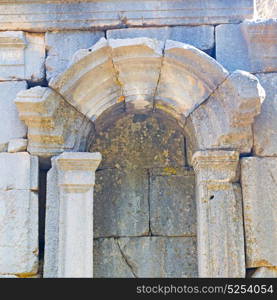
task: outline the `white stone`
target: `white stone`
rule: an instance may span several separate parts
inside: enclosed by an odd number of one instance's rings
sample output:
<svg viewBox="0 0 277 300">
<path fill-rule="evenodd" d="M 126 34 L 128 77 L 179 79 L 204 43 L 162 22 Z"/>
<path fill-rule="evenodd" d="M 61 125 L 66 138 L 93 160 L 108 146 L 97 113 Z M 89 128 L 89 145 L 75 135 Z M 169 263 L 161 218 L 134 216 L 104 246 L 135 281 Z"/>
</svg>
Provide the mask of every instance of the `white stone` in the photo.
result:
<svg viewBox="0 0 277 300">
<path fill-rule="evenodd" d="M 254 122 L 253 130 L 254 134 L 254 153 L 258 156 L 277 156 L 277 74 L 273 73 L 266 74 L 255 74 L 264 88 L 266 93 L 266 97 L 261 107 L 261 112 L 256 118 Z"/>
<path fill-rule="evenodd" d="M 251 277 L 254 278 L 277 278 L 277 267 L 259 267 L 254 273 Z"/>
<path fill-rule="evenodd" d="M 101 153 L 88 153 L 66 152 L 52 159 L 52 171 L 50 171 L 49 176 L 46 216 L 46 240 L 44 273 L 46 277 L 93 277 L 93 189 L 95 178 L 95 171 L 99 164 L 101 159 Z"/>
<path fill-rule="evenodd" d="M 273 20 L 253 21 L 246 21 L 240 24 L 236 24 L 220 25 L 216 27 L 216 59 L 229 70 L 232 71 L 239 69 L 248 71 L 252 73 L 263 72 L 273 72 L 277 71 L 277 45 L 276 40 L 277 24 L 277 20 L 271 19 Z"/>
<path fill-rule="evenodd" d="M 28 140 L 26 139 L 13 139 L 9 141 L 8 148 L 8 152 L 10 153 L 23 152 L 27 150 L 27 144 Z"/>
<path fill-rule="evenodd" d="M 247 72 L 241 71 L 235 71 L 211 94 L 208 100 L 193 111 L 187 120 L 187 135 L 194 150 L 201 149 L 236 149 L 243 153 L 248 153 L 252 150 L 253 142 L 252 124 L 255 118 L 260 112 L 260 108 L 265 96 L 265 93 L 256 77 Z"/>
<path fill-rule="evenodd" d="M 50 79 L 59 73 L 65 70 L 70 61 L 71 58 L 76 51 L 82 48 L 88 48 L 97 42 L 100 38 L 104 36 L 104 32 L 98 31 L 93 32 L 89 31 L 60 31 L 58 32 L 47 32 L 46 35 L 45 40 L 47 52 L 46 67 L 46 71 L 47 79 Z"/>
<path fill-rule="evenodd" d="M 121 39 L 132 38 L 145 37 L 164 41 L 168 39 L 185 43 L 190 44 L 199 49 L 203 51 L 211 50 L 214 46 L 214 26 L 202 25 L 204 26 L 198 26 L 190 27 L 186 26 L 168 27 L 164 27 L 156 28 L 158 27 L 136 28 L 129 28 L 109 30 L 107 32 L 107 39 Z"/>
<path fill-rule="evenodd" d="M 1 177 L 0 186 L 0 190 L 29 190 L 38 191 L 38 158 L 30 155 L 26 152 L 21 152 L 19 153 L 0 153 L 0 179 Z"/>
<path fill-rule="evenodd" d="M 22 138 L 26 136 L 26 127 L 24 123 L 19 119 L 18 112 L 15 104 L 14 99 L 17 93 L 21 90 L 25 90 L 27 87 L 26 82 L 0 82 L 0 145 L 8 143 L 10 139 L 18 138 Z"/>
<path fill-rule="evenodd" d="M 234 151 L 213 151 L 199 151 L 194 154 L 193 159 L 193 165 L 196 175 L 196 195 L 197 217 L 197 235 L 198 269 L 200 277 L 228 277 L 245 277 L 245 264 L 244 243 L 241 190 L 239 184 L 235 183 L 237 180 L 239 157 L 239 153 Z"/>
<path fill-rule="evenodd" d="M 255 0 L 256 7 L 255 12 L 255 18 L 258 19 L 262 19 L 277 18 L 277 1 L 275 0 Z"/>
<path fill-rule="evenodd" d="M 6 13 L 1 15 L 0 26 L 1 30 L 19 30 L 44 32 L 48 30 L 77 29 L 89 29 L 93 27 L 139 26 L 146 25 L 150 26 L 157 25 L 179 25 L 214 24 L 234 22 L 238 22 L 253 16 L 254 11 L 253 0 L 213 0 L 206 1 L 198 0 L 186 0 L 182 1 L 174 0 L 168 0 L 160 1 L 156 0 L 148 1 L 123 0 L 115 1 L 109 0 L 105 1 L 89 0 L 72 0 L 68 1 L 56 0 L 47 1 L 41 0 L 36 0 L 31 2 L 20 0 L 11 0 L 0 3 L 0 10 Z"/>
<path fill-rule="evenodd" d="M 250 158 L 243 158 L 241 164 L 241 177 L 243 196 L 244 222 L 245 226 L 246 254 L 246 265 L 248 268 L 277 266 L 277 257 L 276 253 L 277 245 L 277 164 L 277 158 L 266 157 L 268 158 L 248 157 Z"/>
<path fill-rule="evenodd" d="M 171 40 L 167 40 L 165 46 L 163 63 L 155 97 L 155 107 L 166 111 L 178 118 L 187 116 L 198 106 L 209 97 L 214 90 L 225 80 L 228 75 L 227 71 L 211 57 L 192 46 Z"/>
<path fill-rule="evenodd" d="M 45 46 L 44 43 L 44 34 L 34 33 L 25 33 L 21 31 L 6 31 L 0 32 L 0 80 L 16 80 L 21 79 L 35 81 L 39 81 L 43 79 L 44 75 Z"/>
<path fill-rule="evenodd" d="M 37 193 L 26 190 L 13 190 L 5 191 L 1 190 L 0 193 L 0 256 L 0 274 L 16 274 L 20 275 L 27 274 L 33 274 L 37 273 L 38 267 L 38 198 Z M 16 168 L 13 168 L 13 172 L 16 172 Z M 16 179 L 20 179 L 19 175 Z"/>
</svg>

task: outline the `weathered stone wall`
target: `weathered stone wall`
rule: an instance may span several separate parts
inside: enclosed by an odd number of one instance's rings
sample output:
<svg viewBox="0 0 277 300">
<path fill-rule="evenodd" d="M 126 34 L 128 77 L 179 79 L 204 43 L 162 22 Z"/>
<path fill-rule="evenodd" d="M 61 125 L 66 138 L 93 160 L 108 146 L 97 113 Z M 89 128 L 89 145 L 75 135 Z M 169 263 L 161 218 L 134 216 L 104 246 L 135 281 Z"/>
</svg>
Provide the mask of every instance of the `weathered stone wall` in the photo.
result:
<svg viewBox="0 0 277 300">
<path fill-rule="evenodd" d="M 276 7 L 276 0 L 238 0 L 232 1 L 210 0 L 116 1 L 108 0 L 100 1 L 18 0 L 0 1 L 0 173 L 0 204 L 2 208 L 0 214 L 1 231 L 0 240 L 0 277 L 35 276 L 39 272 L 38 263 L 38 184 L 34 184 L 34 179 L 37 175 L 38 161 L 26 151 L 40 156 L 40 168 L 49 169 L 50 165 L 46 154 L 56 155 L 64 151 L 84 151 L 95 133 L 93 125 L 78 111 L 53 91 L 51 82 L 84 52 L 80 51 L 74 56 L 75 51 L 92 47 L 100 38 L 115 39 L 128 39 L 146 37 L 162 41 L 173 40 L 194 46 L 214 58 L 229 71 L 244 70 L 256 75 L 266 92 L 266 97 L 252 127 L 247 123 L 255 114 L 249 104 L 254 97 L 249 90 L 239 90 L 237 95 L 245 100 L 231 118 L 226 117 L 234 128 L 232 135 L 224 136 L 226 128 L 217 122 L 216 115 L 221 113 L 225 114 L 237 108 L 228 106 L 233 85 L 242 83 L 245 79 L 240 72 L 220 78 L 213 85 L 215 93 L 193 115 L 189 110 L 188 126 L 192 124 L 203 131 L 203 117 L 208 115 L 207 134 L 200 142 L 216 150 L 210 128 L 217 128 L 224 138 L 220 143 L 235 146 L 239 142 L 243 156 L 240 160 L 241 175 L 235 184 L 241 182 L 246 248 L 246 269 L 255 269 L 253 277 L 277 276 L 276 268 L 277 260 L 275 235 L 277 220 L 275 215 L 277 198 L 275 174 L 277 135 L 276 87 L 277 79 L 277 20 Z M 187 139 L 174 121 L 156 116 L 146 117 L 143 113 L 123 117 L 107 129 L 99 132 L 90 150 L 102 152 L 103 159 L 96 175 L 94 214 L 94 270 L 95 276 L 124 277 L 161 276 L 166 277 L 197 276 L 195 216 L 193 199 L 194 187 L 194 173 L 187 169 L 194 151 L 191 140 Z M 175 85 L 182 73 L 173 73 L 169 67 L 164 78 L 154 74 L 164 88 L 171 84 L 174 99 L 185 92 L 185 87 Z M 128 80 L 139 82 L 134 74 L 138 69 L 134 63 L 131 72 L 124 74 L 124 67 L 118 63 L 115 67 L 125 75 L 121 78 L 129 93 Z M 170 51 L 170 44 L 165 52 L 169 61 L 176 58 L 179 50 Z M 224 94 L 222 101 L 218 101 L 222 108 L 213 104 L 218 93 Z M 198 76 L 205 76 L 198 61 L 195 65 Z M 157 71 L 160 66 L 161 53 L 155 53 Z M 244 137 L 240 130 L 240 126 L 248 128 Z M 77 85 L 73 96 L 82 95 Z M 82 88 L 89 90 L 91 85 L 87 82 Z M 144 80 L 151 82 L 154 75 L 149 72 L 150 77 Z M 194 92 L 201 94 L 202 90 L 198 87 Z M 80 130 L 84 136 L 75 138 Z M 122 53 L 115 53 L 120 61 Z M 179 202 L 185 194 L 186 202 Z M 40 223 L 44 225 L 42 212 Z M 119 44 L 113 43 L 114 50 Z M 92 76 L 97 80 L 97 72 Z M 140 253 L 139 248 L 147 249 Z M 45 148 L 41 152 L 41 143 Z M 14 100 L 20 91 L 15 104 Z"/>
<path fill-rule="evenodd" d="M 136 114 L 123 116 L 110 127 L 98 132 L 96 138 L 91 147 L 92 152 L 98 151 L 102 153 L 103 157 L 100 168 L 96 173 L 96 179 L 94 201 L 94 236 L 95 240 L 94 265 L 94 277 L 197 277 L 196 246 L 196 213 L 194 191 L 194 175 L 192 170 L 187 164 L 184 133 L 173 120 L 167 119 L 159 115 Z"/>
</svg>

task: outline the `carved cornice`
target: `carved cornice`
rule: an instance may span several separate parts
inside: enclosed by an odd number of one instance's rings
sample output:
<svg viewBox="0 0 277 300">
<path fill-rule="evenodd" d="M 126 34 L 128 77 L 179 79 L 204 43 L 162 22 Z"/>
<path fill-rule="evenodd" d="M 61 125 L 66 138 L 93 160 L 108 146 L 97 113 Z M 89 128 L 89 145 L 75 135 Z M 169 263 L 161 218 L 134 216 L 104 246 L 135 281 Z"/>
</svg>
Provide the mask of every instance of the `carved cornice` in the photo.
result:
<svg viewBox="0 0 277 300">
<path fill-rule="evenodd" d="M 0 26 L 1 30 L 17 30 L 40 31 L 68 29 L 89 29 L 92 27 L 102 27 L 156 25 L 185 25 L 229 23 L 229 22 L 236 23 L 248 18 L 252 18 L 254 11 L 253 0 L 234 0 L 230 1 L 212 0 L 207 1 L 197 0 L 142 0 L 138 1 L 132 0 L 119 0 L 115 1 L 109 0 L 64 0 L 29 0 L 0 0 Z"/>
<path fill-rule="evenodd" d="M 63 151 L 86 150 L 86 143 L 89 143 L 88 138 L 93 132 L 93 124 L 84 116 L 72 107 L 58 94 L 49 88 L 41 87 L 36 87 L 18 93 L 15 101 L 19 114 L 20 119 L 25 122 L 28 127 L 28 150 L 30 153 L 45 157 L 56 155 L 62 153 Z"/>
</svg>

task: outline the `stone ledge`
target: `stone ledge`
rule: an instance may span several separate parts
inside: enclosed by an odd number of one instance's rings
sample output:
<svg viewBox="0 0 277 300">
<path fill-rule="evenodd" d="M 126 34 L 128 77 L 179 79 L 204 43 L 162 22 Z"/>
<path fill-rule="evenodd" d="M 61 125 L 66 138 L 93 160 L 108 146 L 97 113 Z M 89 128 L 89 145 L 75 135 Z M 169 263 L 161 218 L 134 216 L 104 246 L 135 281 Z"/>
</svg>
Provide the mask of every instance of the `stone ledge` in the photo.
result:
<svg viewBox="0 0 277 300">
<path fill-rule="evenodd" d="M 148 1 L 130 1 L 125 0 L 119 1 L 112 1 L 108 0 L 102 1 L 91 0 L 79 1 L 75 0 L 69 1 L 59 1 L 55 0 L 47 1 L 14 1 L 0 1 L 0 20 L 0 24 L 1 30 L 22 30 L 42 32 L 47 30 L 78 29 L 86 29 L 94 27 L 100 28 L 121 26 L 186 25 L 212 24 L 227 23 L 237 23 L 248 18 L 252 18 L 254 11 L 254 7 L 253 0 L 236 0 L 230 1 L 214 0 L 204 1 L 198 0 L 172 1 L 166 0 L 160 1 L 156 0 Z"/>
</svg>

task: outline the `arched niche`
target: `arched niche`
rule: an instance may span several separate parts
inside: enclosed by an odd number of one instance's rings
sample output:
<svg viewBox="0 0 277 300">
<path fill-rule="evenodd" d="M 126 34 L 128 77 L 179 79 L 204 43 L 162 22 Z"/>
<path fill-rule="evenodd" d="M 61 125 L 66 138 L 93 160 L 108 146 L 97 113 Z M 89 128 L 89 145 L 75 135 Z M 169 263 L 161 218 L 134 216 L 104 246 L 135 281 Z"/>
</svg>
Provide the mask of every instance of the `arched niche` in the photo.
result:
<svg viewBox="0 0 277 300">
<path fill-rule="evenodd" d="M 173 117 L 186 134 L 188 142 L 188 161 L 193 167 L 196 174 L 197 234 L 198 269 L 200 277 L 243 277 L 245 272 L 244 263 L 244 248 L 241 206 L 241 195 L 239 181 L 239 154 L 251 152 L 253 138 L 251 126 L 264 98 L 264 91 L 255 76 L 243 71 L 236 71 L 230 74 L 212 58 L 192 46 L 168 40 L 164 42 L 146 38 L 114 40 L 102 39 L 90 48 L 77 51 L 66 71 L 50 81 L 48 88 L 36 87 L 19 93 L 15 101 L 18 108 L 20 117 L 28 125 L 28 151 L 45 159 L 64 153 L 61 158 L 53 158 L 53 165 L 57 170 L 58 177 L 67 172 L 70 167 L 64 167 L 64 160 L 69 159 L 68 166 L 73 163 L 69 152 L 78 152 L 82 162 L 82 152 L 87 152 L 98 129 L 105 125 L 104 119 L 111 123 L 121 115 L 130 113 L 141 114 L 150 114 L 156 112 L 167 114 Z M 60 251 L 59 247 L 48 246 L 56 253 Z M 62 260 L 62 266 L 70 262 Z M 76 171 L 76 166 L 85 164 L 81 163 L 74 164 Z"/>
</svg>

